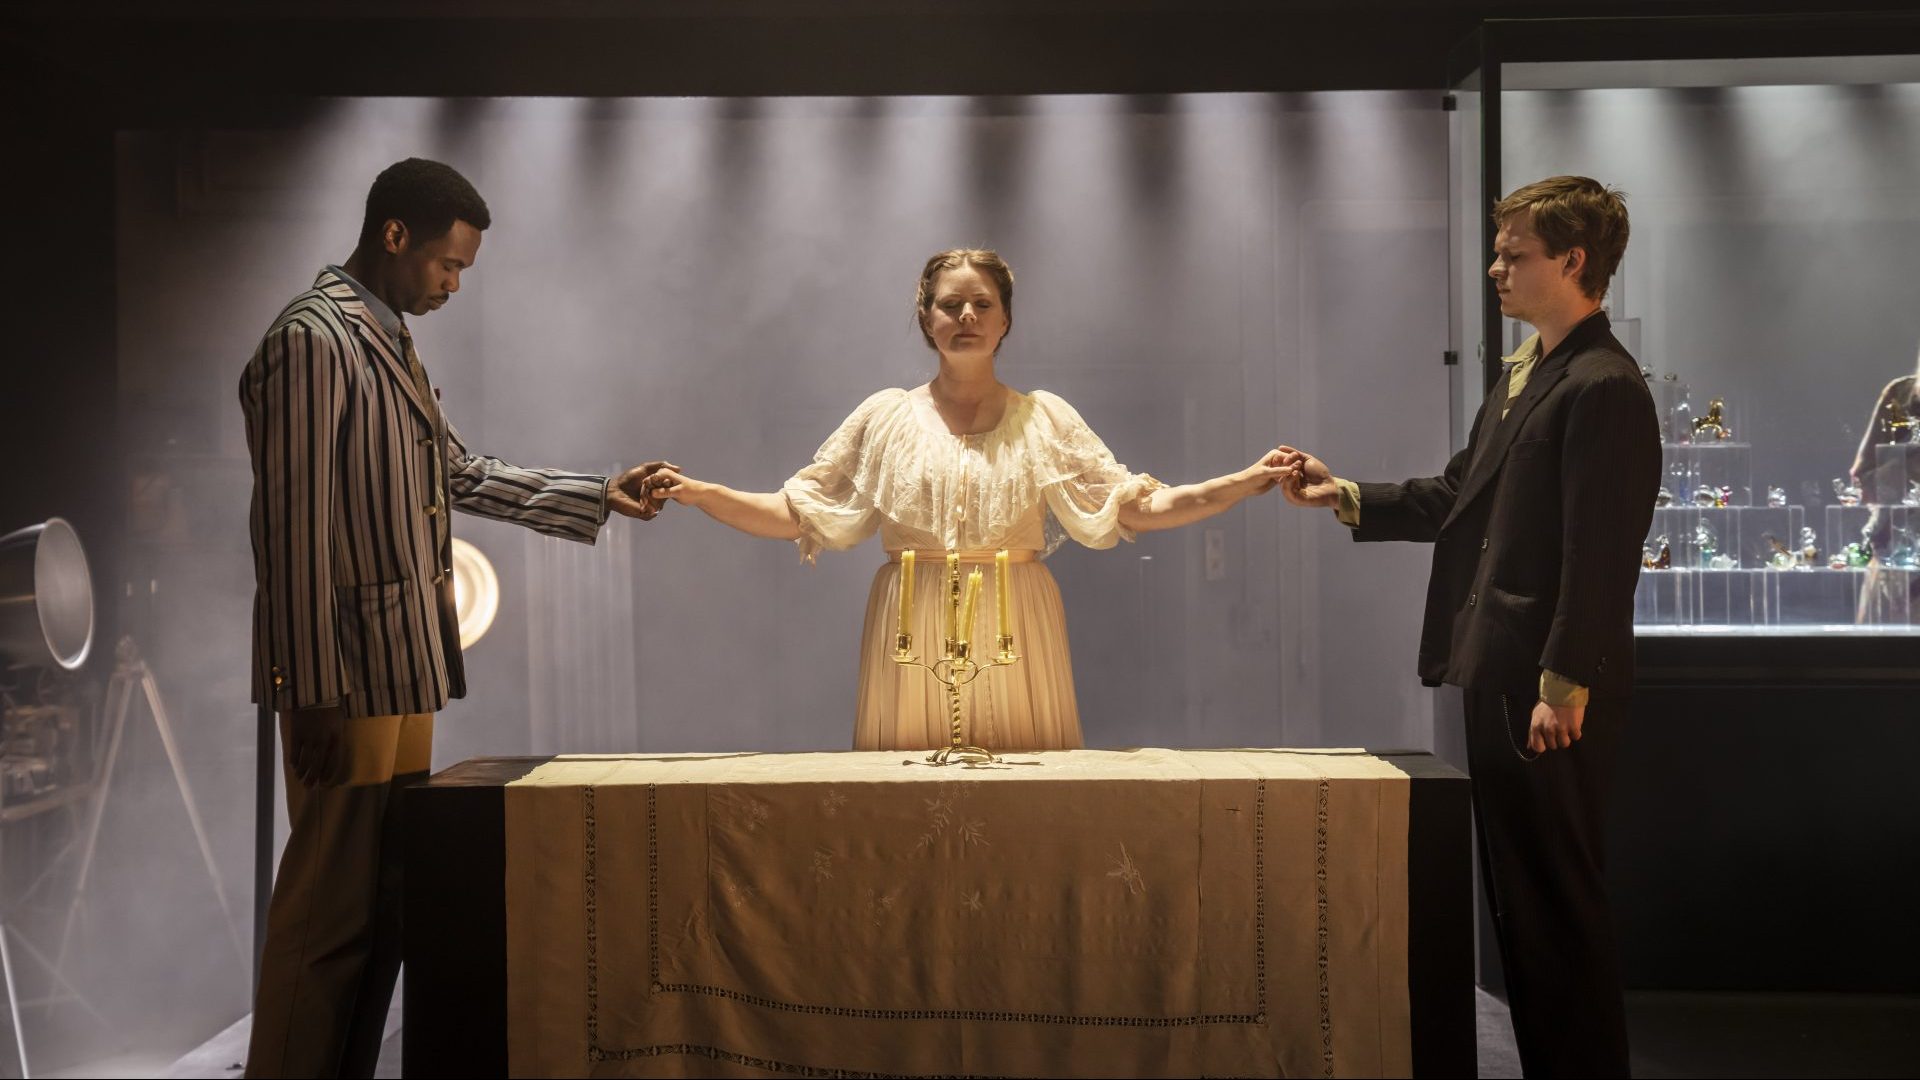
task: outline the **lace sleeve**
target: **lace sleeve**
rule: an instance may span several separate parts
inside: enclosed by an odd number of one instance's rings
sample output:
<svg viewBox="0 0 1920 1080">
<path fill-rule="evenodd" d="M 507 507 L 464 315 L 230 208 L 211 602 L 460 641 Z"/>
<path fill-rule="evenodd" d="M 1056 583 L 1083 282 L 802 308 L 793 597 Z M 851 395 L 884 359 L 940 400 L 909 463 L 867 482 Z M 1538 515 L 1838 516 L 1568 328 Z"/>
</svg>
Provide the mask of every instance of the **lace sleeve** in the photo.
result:
<svg viewBox="0 0 1920 1080">
<path fill-rule="evenodd" d="M 865 453 L 873 416 L 897 391 L 884 391 L 865 400 L 820 447 L 813 461 L 787 481 L 782 488 L 801 532 L 796 541 L 802 559 L 813 563 L 821 550 L 843 550 L 854 546 L 877 532 L 881 518 L 871 498 L 856 482 Z"/>
<path fill-rule="evenodd" d="M 783 491 L 798 523 L 800 534 L 796 541 L 802 560 L 813 562 L 821 550 L 842 550 L 853 547 L 877 531 L 881 516 L 861 497 L 850 479 L 829 463 L 817 461 L 798 472 L 785 483 Z"/>
<path fill-rule="evenodd" d="M 1043 456 L 1043 490 L 1050 514 L 1067 536 L 1092 549 L 1112 548 L 1119 540 L 1133 541 L 1135 533 L 1119 522 L 1123 507 L 1141 502 L 1165 485 L 1146 473 L 1133 473 L 1117 461 L 1106 445 L 1067 402 L 1050 393 L 1034 392 L 1035 410 L 1045 418 L 1045 438 L 1034 449 Z"/>
</svg>

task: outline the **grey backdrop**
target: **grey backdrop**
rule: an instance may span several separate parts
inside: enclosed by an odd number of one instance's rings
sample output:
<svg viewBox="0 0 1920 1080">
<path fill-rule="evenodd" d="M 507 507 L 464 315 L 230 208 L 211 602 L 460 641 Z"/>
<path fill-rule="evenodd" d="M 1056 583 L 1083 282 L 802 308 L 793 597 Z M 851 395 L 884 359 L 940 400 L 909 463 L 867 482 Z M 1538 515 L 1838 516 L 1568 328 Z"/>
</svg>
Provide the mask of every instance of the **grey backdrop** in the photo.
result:
<svg viewBox="0 0 1920 1080">
<path fill-rule="evenodd" d="M 448 412 L 475 449 L 521 463 L 601 469 L 660 455 L 736 488 L 775 489 L 866 393 L 925 381 L 935 365 L 909 321 L 914 277 L 928 254 L 955 245 L 995 245 L 1018 272 L 1016 321 L 999 370 L 1015 387 L 1054 389 L 1077 406 L 1123 462 L 1175 483 L 1230 472 L 1282 438 L 1313 449 L 1348 476 L 1391 479 L 1438 471 L 1448 454 L 1447 121 L 1430 93 L 1158 98 L 633 100 L 342 100 L 277 130 L 124 133 L 121 141 L 118 324 L 131 491 L 130 580 L 104 585 L 160 672 L 239 911 L 247 910 L 253 738 L 245 675 L 251 581 L 245 522 L 248 474 L 235 386 L 244 359 L 282 304 L 352 249 L 368 183 L 387 163 L 414 154 L 454 163 L 488 199 L 495 222 L 452 305 L 412 324 Z M 475 755 L 581 750 L 838 749 L 850 742 L 857 635 L 878 544 L 799 565 L 792 545 L 746 538 L 679 507 L 649 525 L 616 519 L 593 550 L 462 515 L 454 527 L 493 560 L 504 587 L 498 623 L 470 652 L 471 696 L 440 715 L 436 765 Z M 1410 546 L 1353 546 L 1327 512 L 1294 512 L 1274 494 L 1198 526 L 1099 553 L 1067 546 L 1051 562 L 1065 595 L 1085 730 L 1091 746 L 1433 745 L 1433 695 L 1412 674 L 1427 551 Z M 135 742 L 152 805 L 109 829 L 115 860 L 172 924 L 120 948 L 119 971 L 157 970 L 185 992 L 128 1004 L 150 1028 L 201 1037 L 246 1010 L 246 982 L 220 935 L 158 757 Z M 1210 531 L 1225 560 L 1210 580 L 1204 559 Z"/>
</svg>

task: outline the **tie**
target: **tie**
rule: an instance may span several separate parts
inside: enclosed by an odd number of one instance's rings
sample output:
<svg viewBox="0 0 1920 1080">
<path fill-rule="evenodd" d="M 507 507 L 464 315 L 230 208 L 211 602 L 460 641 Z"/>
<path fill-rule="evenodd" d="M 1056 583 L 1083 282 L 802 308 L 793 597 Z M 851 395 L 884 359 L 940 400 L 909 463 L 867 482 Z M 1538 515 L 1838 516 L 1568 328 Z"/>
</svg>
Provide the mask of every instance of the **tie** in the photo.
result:
<svg viewBox="0 0 1920 1080">
<path fill-rule="evenodd" d="M 419 397 L 428 413 L 433 433 L 432 445 L 434 458 L 440 458 L 439 448 L 444 445 L 444 419 L 419 356 L 409 329 L 402 324 L 401 342 L 408 369 Z M 436 480 L 430 514 L 439 514 L 445 508 L 445 472 L 441 461 L 435 461 Z M 447 526 L 445 522 L 435 524 L 436 533 Z"/>
<path fill-rule="evenodd" d="M 434 419 L 436 434 L 438 427 L 438 409 L 431 385 L 425 372 L 409 329 L 403 325 L 401 331 L 401 340 L 405 360 L 417 393 L 422 402 Z"/>
</svg>

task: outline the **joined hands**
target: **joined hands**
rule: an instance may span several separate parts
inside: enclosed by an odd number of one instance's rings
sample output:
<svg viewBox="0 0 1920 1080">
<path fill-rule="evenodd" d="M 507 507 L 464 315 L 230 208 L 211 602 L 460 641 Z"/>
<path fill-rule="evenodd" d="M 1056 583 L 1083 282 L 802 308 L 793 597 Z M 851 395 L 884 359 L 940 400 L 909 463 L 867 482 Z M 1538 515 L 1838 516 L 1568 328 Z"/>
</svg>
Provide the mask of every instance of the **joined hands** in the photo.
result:
<svg viewBox="0 0 1920 1080">
<path fill-rule="evenodd" d="M 655 476 L 664 470 L 677 470 L 677 466 L 667 461 L 651 461 L 624 471 L 607 486 L 608 508 L 623 515 L 643 520 L 652 520 L 664 505 L 664 499 L 656 492 L 652 481 Z"/>
<path fill-rule="evenodd" d="M 1250 494 L 1255 495 L 1265 494 L 1277 486 L 1283 486 L 1297 479 L 1298 469 L 1296 464 L 1286 460 L 1281 447 L 1266 452 L 1261 458 L 1237 475 L 1238 479 L 1251 486 Z"/>
<path fill-rule="evenodd" d="M 660 467 L 641 478 L 637 484 L 636 497 L 642 497 L 657 508 L 669 500 L 690 506 L 697 506 L 701 497 L 712 486 L 685 475 L 679 466 L 669 463 L 659 463 Z"/>
<path fill-rule="evenodd" d="M 1281 484 L 1283 497 L 1293 505 L 1307 507 L 1333 507 L 1338 505 L 1338 487 L 1328 467 L 1312 454 L 1282 444 L 1273 453 L 1279 464 L 1293 469 L 1292 476 Z"/>
</svg>

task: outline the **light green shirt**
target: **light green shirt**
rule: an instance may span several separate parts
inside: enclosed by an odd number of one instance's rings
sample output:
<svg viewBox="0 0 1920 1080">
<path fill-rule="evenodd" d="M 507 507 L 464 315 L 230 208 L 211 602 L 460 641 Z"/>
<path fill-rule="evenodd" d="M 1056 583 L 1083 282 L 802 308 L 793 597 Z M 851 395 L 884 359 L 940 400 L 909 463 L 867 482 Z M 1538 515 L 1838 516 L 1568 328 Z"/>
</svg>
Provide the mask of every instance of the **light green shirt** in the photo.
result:
<svg viewBox="0 0 1920 1080">
<path fill-rule="evenodd" d="M 1507 399 L 1502 411 L 1503 421 L 1511 408 L 1512 403 L 1520 395 L 1540 357 L 1540 335 L 1536 333 L 1525 340 L 1514 354 L 1503 358 L 1503 365 L 1507 365 L 1509 382 Z"/>
<path fill-rule="evenodd" d="M 1523 343 L 1515 353 L 1502 360 L 1508 367 L 1508 389 L 1501 415 L 1503 420 L 1522 391 L 1539 359 L 1539 336 L 1536 332 Z M 1541 700 L 1553 706 L 1585 707 L 1590 696 L 1587 688 L 1556 673 L 1543 669 L 1540 679 L 1539 691 Z M 1340 523 L 1356 529 L 1360 522 L 1360 492 L 1357 483 L 1337 477 L 1333 479 L 1337 489 L 1338 502 L 1334 509 Z"/>
</svg>

